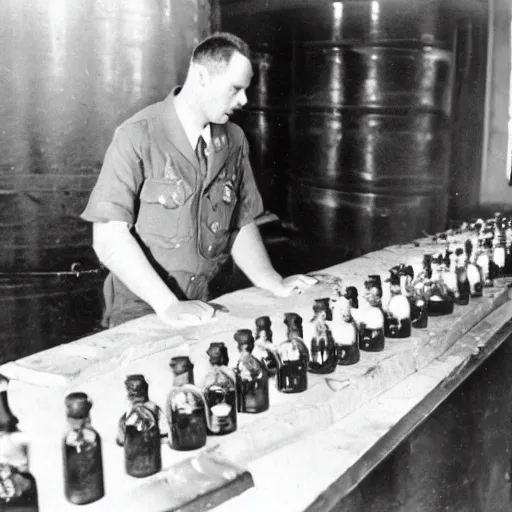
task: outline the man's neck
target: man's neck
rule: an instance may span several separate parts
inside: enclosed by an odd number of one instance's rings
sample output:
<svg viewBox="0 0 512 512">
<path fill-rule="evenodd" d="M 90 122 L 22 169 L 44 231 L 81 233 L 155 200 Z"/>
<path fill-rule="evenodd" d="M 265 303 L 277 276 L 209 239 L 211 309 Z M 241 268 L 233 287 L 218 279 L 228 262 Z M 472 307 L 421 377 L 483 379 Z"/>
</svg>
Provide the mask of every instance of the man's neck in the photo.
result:
<svg viewBox="0 0 512 512">
<path fill-rule="evenodd" d="M 199 112 L 197 100 L 190 94 L 188 92 L 185 86 L 182 89 L 174 99 L 176 112 L 189 141 L 193 148 L 195 148 L 198 139 L 208 124 L 206 120 Z"/>
</svg>

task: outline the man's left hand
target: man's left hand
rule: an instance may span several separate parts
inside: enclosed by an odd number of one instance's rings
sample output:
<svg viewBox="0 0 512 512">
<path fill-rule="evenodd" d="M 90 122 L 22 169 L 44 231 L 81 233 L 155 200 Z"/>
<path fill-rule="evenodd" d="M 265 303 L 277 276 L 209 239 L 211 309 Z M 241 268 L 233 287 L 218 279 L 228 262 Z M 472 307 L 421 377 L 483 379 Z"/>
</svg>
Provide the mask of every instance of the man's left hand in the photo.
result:
<svg viewBox="0 0 512 512">
<path fill-rule="evenodd" d="M 306 289 L 314 285 L 318 282 L 317 279 L 307 275 L 297 274 L 283 279 L 273 287 L 269 291 L 278 297 L 288 297 L 302 293 Z"/>
</svg>

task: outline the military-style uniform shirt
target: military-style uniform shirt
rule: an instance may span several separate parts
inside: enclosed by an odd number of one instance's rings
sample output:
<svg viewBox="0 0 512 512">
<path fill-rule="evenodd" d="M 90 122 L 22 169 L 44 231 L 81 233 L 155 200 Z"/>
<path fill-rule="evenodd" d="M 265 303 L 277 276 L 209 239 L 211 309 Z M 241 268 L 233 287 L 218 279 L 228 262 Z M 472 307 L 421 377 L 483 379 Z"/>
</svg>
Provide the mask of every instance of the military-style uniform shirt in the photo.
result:
<svg viewBox="0 0 512 512">
<path fill-rule="evenodd" d="M 262 200 L 257 188 L 249 161 L 247 140 L 240 127 L 230 122 L 222 125 L 211 124 L 211 140 L 207 150 L 207 173 L 203 178 L 199 161 L 178 118 L 174 104 L 175 89 L 165 100 L 145 108 L 119 126 L 107 151 L 101 171 L 82 218 L 91 222 L 124 221 L 132 226 L 132 232 L 155 269 L 179 299 L 209 299 L 208 285 L 228 257 L 231 246 L 238 230 L 252 221 L 263 212 Z M 151 312 L 151 308 L 138 298 L 115 277 L 111 277 L 113 294 L 112 315 L 118 318 L 111 325 Z M 136 314 L 131 314 L 130 309 L 138 310 Z"/>
</svg>

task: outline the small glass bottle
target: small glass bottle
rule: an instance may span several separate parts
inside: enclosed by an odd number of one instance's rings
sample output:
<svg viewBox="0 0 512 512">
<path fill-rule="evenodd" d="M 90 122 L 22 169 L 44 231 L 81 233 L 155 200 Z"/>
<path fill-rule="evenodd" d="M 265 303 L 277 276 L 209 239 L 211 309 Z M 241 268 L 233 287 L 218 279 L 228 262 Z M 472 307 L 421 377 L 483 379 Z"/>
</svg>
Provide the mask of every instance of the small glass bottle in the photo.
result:
<svg viewBox="0 0 512 512">
<path fill-rule="evenodd" d="M 468 278 L 468 267 L 463 248 L 457 248 L 455 252 L 455 269 L 457 288 L 454 300 L 455 304 L 463 306 L 469 304 L 471 288 Z"/>
<path fill-rule="evenodd" d="M 403 338 L 410 337 L 411 333 L 411 309 L 409 301 L 406 296 L 402 294 L 401 287 L 400 276 L 395 269 L 391 269 L 390 276 L 388 280 L 390 285 L 390 298 L 385 313 L 385 326 L 384 331 L 385 337 L 394 338 Z"/>
<path fill-rule="evenodd" d="M 432 269 L 432 255 L 426 253 L 423 260 L 424 274 L 426 278 L 424 282 L 425 292 L 428 302 L 428 312 L 429 316 L 439 316 L 453 313 L 453 300 L 450 296 L 449 292 L 443 280 L 441 271 L 437 269 L 435 275 Z"/>
<path fill-rule="evenodd" d="M 384 315 L 381 306 L 381 302 L 382 288 L 380 291 L 376 281 L 371 277 L 365 281 L 366 292 L 365 297 L 367 305 L 361 311 L 359 325 L 359 346 L 361 350 L 372 352 L 382 351 L 385 345 L 384 324 Z"/>
<path fill-rule="evenodd" d="M 276 385 L 278 390 L 285 393 L 297 393 L 305 391 L 308 386 L 308 378 L 307 374 L 309 359 L 309 352 L 303 340 L 302 319 L 297 313 L 285 313 L 284 318 L 284 322 L 287 327 L 287 339 L 278 345 L 278 351 L 280 360 L 280 364 L 276 378 Z"/>
<path fill-rule="evenodd" d="M 332 319 L 332 310 L 328 307 L 326 308 L 325 301 L 330 299 L 322 299 L 315 301 L 313 308 L 315 315 L 311 321 L 310 326 L 311 338 L 309 341 L 309 356 L 310 354 L 308 369 L 310 372 L 323 374 L 332 373 L 336 368 L 337 363 L 336 354 L 336 345 L 329 325 L 327 321 L 327 314 L 326 310 L 328 308 Z"/>
<path fill-rule="evenodd" d="M 512 275 L 512 220 L 508 216 L 504 220 L 504 226 L 505 238 L 506 252 L 504 274 L 508 276 Z"/>
<path fill-rule="evenodd" d="M 358 341 L 358 331 L 351 314 L 351 305 L 349 300 L 345 297 L 339 297 L 336 312 L 339 314 L 339 318 L 333 318 L 333 329 L 336 348 L 337 365 L 352 365 L 356 363 L 360 360 L 360 353 Z"/>
<path fill-rule="evenodd" d="M 171 448 L 181 451 L 198 449 L 204 446 L 207 440 L 207 406 L 204 396 L 199 388 L 194 385 L 193 370 L 193 365 L 188 356 L 171 357 L 170 365 L 173 375 L 173 383 L 166 402 L 166 414 L 170 427 L 170 436 L 169 440 Z"/>
<path fill-rule="evenodd" d="M 480 297 L 483 295 L 484 277 L 482 269 L 476 262 L 475 257 L 475 253 L 473 250 L 473 242 L 469 239 L 465 243 L 465 248 L 467 264 L 467 275 L 470 287 L 470 297 Z"/>
<path fill-rule="evenodd" d="M 265 364 L 260 361 L 251 354 L 254 347 L 254 338 L 252 332 L 248 329 L 240 329 L 235 333 L 234 338 L 236 340 L 240 353 L 240 357 L 235 367 L 235 371 L 237 388 L 237 410 L 241 413 L 259 413 L 268 410 L 269 406 L 269 398 L 268 373 Z"/>
<path fill-rule="evenodd" d="M 149 401 L 148 394 L 148 385 L 143 375 L 137 374 L 126 376 L 125 385 L 130 404 L 128 411 L 123 414 L 119 422 L 119 429 L 116 441 L 118 445 L 124 446 L 125 464 L 125 469 L 128 474 L 135 477 L 145 477 L 160 471 L 162 466 L 161 457 L 161 435 L 159 425 L 160 410 L 155 404 Z"/>
<path fill-rule="evenodd" d="M 492 260 L 495 265 L 495 277 L 502 277 L 504 273 L 507 249 L 506 248 L 506 236 L 505 231 L 503 228 L 503 222 L 501 213 L 497 212 L 494 217 L 495 222 L 494 227 L 494 234 L 492 242 Z"/>
<path fill-rule="evenodd" d="M 271 319 L 267 316 L 262 316 L 255 320 L 256 329 L 255 334 L 255 346 L 252 355 L 266 364 L 269 376 L 273 376 L 277 373 L 278 363 L 277 347 L 272 342 Z"/>
<path fill-rule="evenodd" d="M 38 512 L 38 496 L 36 483 L 34 478 L 29 471 L 27 443 L 23 435 L 17 428 L 18 420 L 11 411 L 8 402 L 8 380 L 0 374 L 0 510 L 7 512 Z"/>
<path fill-rule="evenodd" d="M 209 416 L 209 426 L 208 433 L 216 435 L 224 435 L 235 431 L 237 427 L 237 411 L 236 388 L 236 380 L 234 375 L 227 365 L 229 361 L 227 349 L 224 343 L 220 342 L 212 342 L 207 351 L 212 368 L 205 377 L 203 388 Z"/>
<path fill-rule="evenodd" d="M 78 505 L 84 505 L 98 500 L 104 496 L 104 486 L 101 442 L 100 435 L 91 427 L 90 412 L 92 403 L 86 394 L 81 392 L 75 392 L 66 396 L 65 403 L 70 430 L 66 435 L 63 442 L 65 494 L 69 502 Z"/>
</svg>

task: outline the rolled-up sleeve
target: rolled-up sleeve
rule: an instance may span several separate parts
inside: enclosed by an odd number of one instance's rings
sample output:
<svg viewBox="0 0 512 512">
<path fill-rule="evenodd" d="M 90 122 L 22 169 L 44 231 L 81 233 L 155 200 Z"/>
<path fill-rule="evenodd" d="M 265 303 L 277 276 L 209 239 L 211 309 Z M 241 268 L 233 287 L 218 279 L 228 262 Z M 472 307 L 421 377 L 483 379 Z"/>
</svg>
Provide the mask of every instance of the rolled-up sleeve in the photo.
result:
<svg viewBox="0 0 512 512">
<path fill-rule="evenodd" d="M 242 160 L 241 167 L 243 171 L 243 177 L 240 188 L 240 205 L 237 227 L 239 229 L 253 221 L 264 212 L 263 202 L 255 181 L 251 165 L 249 159 L 249 146 L 245 134 L 243 137 L 241 157 Z"/>
<path fill-rule="evenodd" d="M 144 178 L 144 170 L 142 161 L 140 157 L 140 136 L 134 126 L 129 125 L 118 128 L 108 149 L 96 184 L 92 191 L 87 205 L 80 217 L 86 221 L 95 222 L 121 221 L 133 224 L 135 219 L 136 199 Z"/>
</svg>

